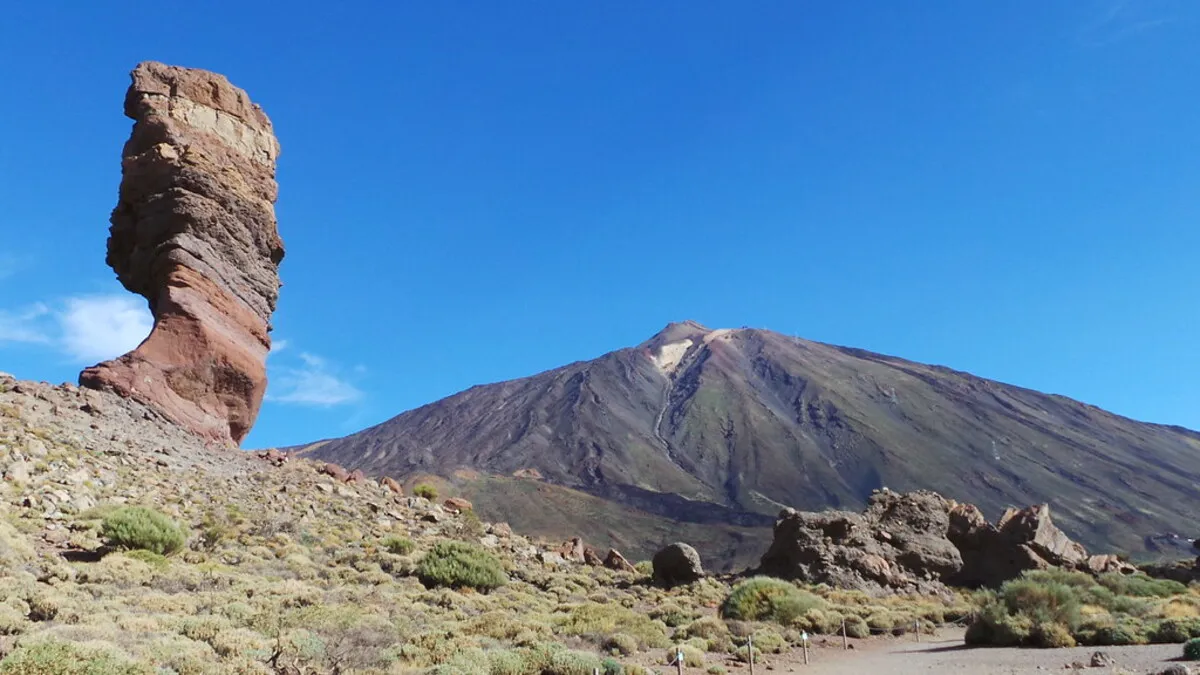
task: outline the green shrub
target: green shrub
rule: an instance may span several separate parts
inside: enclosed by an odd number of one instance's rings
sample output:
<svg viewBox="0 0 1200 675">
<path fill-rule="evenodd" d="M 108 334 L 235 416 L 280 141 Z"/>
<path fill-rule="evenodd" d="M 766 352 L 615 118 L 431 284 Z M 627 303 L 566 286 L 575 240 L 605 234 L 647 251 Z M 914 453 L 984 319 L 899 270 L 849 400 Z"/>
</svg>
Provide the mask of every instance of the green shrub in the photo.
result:
<svg viewBox="0 0 1200 675">
<path fill-rule="evenodd" d="M 126 557 L 143 562 L 149 565 L 153 568 L 160 570 L 169 566 L 169 560 L 163 555 L 150 550 L 142 549 L 135 549 L 123 553 Z"/>
<path fill-rule="evenodd" d="M 415 546 L 411 539 L 405 537 L 393 536 L 388 536 L 381 540 L 380 544 L 387 552 L 397 555 L 408 555 L 414 550 Z"/>
<path fill-rule="evenodd" d="M 1058 623 L 1073 629 L 1079 622 L 1081 602 L 1073 586 L 1057 581 L 1042 582 L 1031 578 L 1024 578 L 1007 582 L 1001 587 L 1000 598 L 1010 614 L 1023 614 L 1037 623 Z"/>
<path fill-rule="evenodd" d="M 593 675 L 593 671 L 601 666 L 599 657 L 591 652 L 564 650 L 554 652 L 551 656 L 549 664 L 541 671 L 541 675 Z"/>
<path fill-rule="evenodd" d="M 1134 617 L 1121 617 L 1117 622 L 1091 623 L 1082 625 L 1075 633 L 1076 638 L 1079 643 L 1090 646 L 1123 646 L 1147 644 L 1149 640 L 1142 623 Z"/>
<path fill-rule="evenodd" d="M 696 613 L 691 611 L 686 611 L 673 602 L 666 602 L 650 611 L 650 618 L 663 621 L 668 627 L 675 628 L 689 623 L 696 617 Z"/>
<path fill-rule="evenodd" d="M 1148 637 L 1152 643 L 1164 644 L 1175 643 L 1183 643 L 1192 638 L 1200 638 L 1200 618 L 1175 618 L 1159 621 L 1149 633 Z"/>
<path fill-rule="evenodd" d="M 456 541 L 443 541 L 436 544 L 425 556 L 418 565 L 416 573 L 421 582 L 428 587 L 472 588 L 484 592 L 503 586 L 507 581 L 507 577 L 499 559 L 477 545 Z"/>
<path fill-rule="evenodd" d="M 684 666 L 691 668 L 699 668 L 703 666 L 705 658 L 702 650 L 690 645 L 682 644 L 671 649 L 666 653 L 664 663 L 673 663 L 678 653 L 682 653 Z"/>
<path fill-rule="evenodd" d="M 601 672 L 604 675 L 623 675 L 624 671 L 624 668 L 621 663 L 610 657 L 606 657 L 601 660 Z"/>
<path fill-rule="evenodd" d="M 424 498 L 431 501 L 434 501 L 438 499 L 438 492 L 436 488 L 428 484 L 419 484 L 414 487 L 413 492 L 414 496 Z"/>
<path fill-rule="evenodd" d="M 634 565 L 636 573 L 642 576 L 650 576 L 653 572 L 653 565 L 652 561 L 640 561 Z"/>
<path fill-rule="evenodd" d="M 853 615 L 845 618 L 846 631 L 847 637 L 860 638 L 858 639 L 870 637 L 870 630 L 866 621 L 861 617 Z"/>
<path fill-rule="evenodd" d="M 1192 638 L 1183 646 L 1183 657 L 1187 660 L 1200 660 L 1200 638 Z"/>
<path fill-rule="evenodd" d="M 624 656 L 628 656 L 637 652 L 638 648 L 638 641 L 633 637 L 623 633 L 617 633 L 610 636 L 604 643 L 604 649 L 614 654 Z"/>
<path fill-rule="evenodd" d="M 645 614 L 614 604 L 599 604 L 590 602 L 571 607 L 565 615 L 557 617 L 558 632 L 565 635 L 604 639 L 617 634 L 624 634 L 636 640 L 639 648 L 663 648 L 669 645 L 666 627 L 661 622 L 652 620 Z"/>
<path fill-rule="evenodd" d="M 1099 584 L 1119 596 L 1128 596 L 1148 598 L 1153 597 L 1163 598 L 1186 593 L 1188 589 L 1186 585 L 1176 581 L 1152 578 L 1142 573 L 1126 575 L 1118 573 L 1108 573 L 1098 577 Z"/>
<path fill-rule="evenodd" d="M 1029 640 L 1031 645 L 1046 648 L 1064 648 L 1075 647 L 1077 643 L 1068 628 L 1062 624 L 1052 623 L 1041 623 L 1034 626 L 1030 634 Z"/>
<path fill-rule="evenodd" d="M 186 536 L 177 524 L 165 514 L 147 507 L 129 506 L 115 509 L 102 520 L 101 534 L 111 547 L 128 550 L 144 550 L 163 555 L 168 555 L 182 548 L 186 541 Z"/>
<path fill-rule="evenodd" d="M 489 675 L 524 675 L 526 671 L 526 661 L 520 653 L 512 651 L 500 650 L 489 652 L 488 657 L 489 667 L 488 669 Z"/>
<path fill-rule="evenodd" d="M 760 663 L 762 658 L 762 652 L 756 645 L 751 651 L 747 645 L 743 645 L 738 647 L 737 647 L 733 654 L 736 660 L 743 663 L 748 663 L 751 654 L 755 663 Z"/>
<path fill-rule="evenodd" d="M 129 661 L 112 652 L 58 641 L 44 641 L 20 646 L 0 662 L 0 673 L 7 675 L 152 675 L 153 670 Z"/>
<path fill-rule="evenodd" d="M 765 653 L 782 653 L 787 644 L 783 637 L 773 630 L 764 628 L 758 630 L 753 633 L 753 643 L 756 648 L 760 649 Z"/>
<path fill-rule="evenodd" d="M 730 619 L 750 621 L 771 621 L 784 625 L 790 624 L 810 610 L 824 606 L 824 601 L 816 596 L 802 591 L 792 584 L 785 581 L 768 577 L 756 577 L 736 584 L 720 608 L 721 616 Z"/>
</svg>

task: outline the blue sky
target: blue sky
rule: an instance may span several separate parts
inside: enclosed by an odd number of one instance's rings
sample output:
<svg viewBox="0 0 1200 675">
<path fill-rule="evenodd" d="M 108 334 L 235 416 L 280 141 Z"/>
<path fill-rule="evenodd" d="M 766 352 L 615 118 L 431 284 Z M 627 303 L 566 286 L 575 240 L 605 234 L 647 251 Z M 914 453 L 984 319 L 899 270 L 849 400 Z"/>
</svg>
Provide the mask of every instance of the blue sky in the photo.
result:
<svg viewBox="0 0 1200 675">
<path fill-rule="evenodd" d="M 67 1 L 14 4 L 0 28 L 0 130 L 0 369 L 31 380 L 72 381 L 83 366 L 133 347 L 150 327 L 140 298 L 124 292 L 103 260 L 108 221 L 120 179 L 120 150 L 131 124 L 120 112 L 130 69 L 147 58 L 222 72 L 265 107 L 281 140 L 279 222 L 287 247 L 275 337 L 287 346 L 270 357 L 271 390 L 247 447 L 290 444 L 348 433 L 478 383 L 518 377 L 638 343 L 672 320 L 692 318 L 713 327 L 755 326 L 945 365 L 1082 400 L 1140 419 L 1200 428 L 1200 264 L 1200 39 L 1200 5 L 1189 0 L 956 2 L 603 2 L 289 3 L 105 3 Z"/>
</svg>

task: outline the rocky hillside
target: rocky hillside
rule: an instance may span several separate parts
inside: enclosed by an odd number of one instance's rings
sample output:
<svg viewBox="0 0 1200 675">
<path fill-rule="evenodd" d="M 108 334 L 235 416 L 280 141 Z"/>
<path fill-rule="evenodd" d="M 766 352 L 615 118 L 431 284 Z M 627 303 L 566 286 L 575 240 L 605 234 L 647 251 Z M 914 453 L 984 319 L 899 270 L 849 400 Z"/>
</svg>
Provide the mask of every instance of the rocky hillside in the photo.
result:
<svg viewBox="0 0 1200 675">
<path fill-rule="evenodd" d="M 721 599 L 728 585 L 715 579 L 677 592 L 630 586 L 643 573 L 585 565 L 559 543 L 537 542 L 515 534 L 507 525 L 481 522 L 459 501 L 447 506 L 399 493 L 383 484 L 327 475 L 320 465 L 271 453 L 238 452 L 182 429 L 149 406 L 105 392 L 19 381 L 0 373 L 0 660 L 0 672 L 156 674 L 419 672 L 435 664 L 474 659 L 509 659 L 512 673 L 530 669 L 519 659 L 561 658 L 599 667 L 596 640 L 622 632 L 628 653 L 655 659 L 668 644 L 669 628 L 649 618 L 650 603 L 672 602 L 694 617 L 706 612 L 704 595 Z M 495 556 L 505 585 L 485 594 L 425 586 L 418 565 L 432 548 L 460 541 Z M 103 523 L 114 510 L 129 505 L 153 508 L 183 527 L 182 549 L 167 557 L 142 550 L 114 550 L 103 534 Z M 477 664 L 452 666 L 447 672 L 481 672 Z M 565 644 L 585 649 L 567 653 Z"/>
<path fill-rule="evenodd" d="M 803 340 L 763 330 L 712 330 L 688 321 L 671 325 L 641 345 L 518 380 L 475 387 L 350 436 L 309 446 L 302 452 L 372 474 L 532 476 L 602 498 L 618 507 L 597 512 L 581 534 L 602 536 L 633 511 L 669 522 L 762 528 L 764 545 L 771 519 L 782 507 L 862 509 L 872 491 L 885 486 L 898 491 L 925 489 L 977 504 L 994 520 L 1009 506 L 1050 502 L 1063 529 L 1095 551 L 1142 552 L 1148 536 L 1159 547 L 1175 533 L 1189 534 L 1200 491 L 1200 434 L 1180 428 L 1142 423 L 1072 400 L 893 357 Z M 535 506 L 492 483 L 467 480 L 462 489 L 476 492 L 487 516 L 522 523 L 536 521 Z M 640 550 L 650 550 L 665 541 L 658 528 L 647 528 Z"/>
</svg>

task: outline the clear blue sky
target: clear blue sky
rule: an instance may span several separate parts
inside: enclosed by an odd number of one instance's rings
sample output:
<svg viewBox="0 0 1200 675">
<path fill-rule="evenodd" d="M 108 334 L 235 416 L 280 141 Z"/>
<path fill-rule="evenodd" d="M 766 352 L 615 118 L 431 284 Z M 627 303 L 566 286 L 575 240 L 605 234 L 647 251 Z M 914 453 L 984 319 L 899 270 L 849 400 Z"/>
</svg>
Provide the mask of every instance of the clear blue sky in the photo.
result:
<svg viewBox="0 0 1200 675">
<path fill-rule="evenodd" d="M 146 327 L 141 300 L 124 292 L 103 260 L 108 221 L 120 178 L 120 150 L 131 126 L 120 110 L 131 67 L 147 58 L 223 72 L 266 108 L 281 140 L 279 222 L 287 247 L 275 337 L 287 345 L 270 359 L 271 393 L 247 447 L 296 443 L 350 432 L 475 384 L 522 376 L 640 342 L 670 321 L 691 318 L 713 327 L 753 326 L 932 362 L 1087 401 L 1139 419 L 1200 428 L 1200 77 L 1200 5 L 1190 0 L 841 2 L 303 2 L 103 3 L 77 1 L 12 3 L 0 25 L 0 205 L 0 369 L 31 379 L 72 381 L 81 367 L 139 340 Z"/>
</svg>

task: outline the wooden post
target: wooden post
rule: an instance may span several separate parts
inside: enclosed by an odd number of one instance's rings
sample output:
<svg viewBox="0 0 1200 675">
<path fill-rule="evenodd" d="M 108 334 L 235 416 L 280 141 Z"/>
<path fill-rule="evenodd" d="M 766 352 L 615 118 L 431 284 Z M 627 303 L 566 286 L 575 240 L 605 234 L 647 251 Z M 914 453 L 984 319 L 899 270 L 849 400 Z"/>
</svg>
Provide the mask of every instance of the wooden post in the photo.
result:
<svg viewBox="0 0 1200 675">
<path fill-rule="evenodd" d="M 753 644 L 753 640 L 752 635 L 748 637 L 747 645 L 748 659 L 750 675 L 754 675 L 754 665 Z"/>
<path fill-rule="evenodd" d="M 841 630 L 843 641 L 843 649 L 848 651 L 848 639 L 847 628 L 845 619 L 842 620 Z"/>
<path fill-rule="evenodd" d="M 916 634 L 916 640 L 919 644 L 921 641 L 921 628 L 919 618 L 914 621 L 914 626 Z"/>
<path fill-rule="evenodd" d="M 684 661 L 682 648 L 677 647 L 676 659 L 677 675 L 683 675 Z"/>
<path fill-rule="evenodd" d="M 809 665 L 809 645 L 808 636 L 806 631 L 802 631 L 802 644 L 804 660 L 804 665 Z"/>
</svg>

